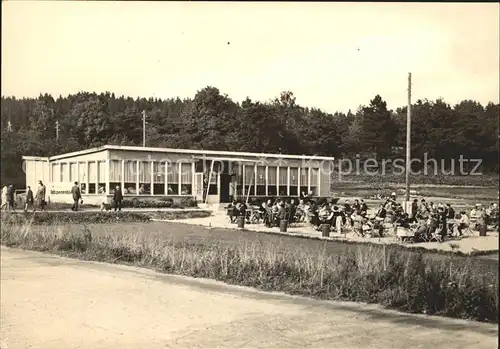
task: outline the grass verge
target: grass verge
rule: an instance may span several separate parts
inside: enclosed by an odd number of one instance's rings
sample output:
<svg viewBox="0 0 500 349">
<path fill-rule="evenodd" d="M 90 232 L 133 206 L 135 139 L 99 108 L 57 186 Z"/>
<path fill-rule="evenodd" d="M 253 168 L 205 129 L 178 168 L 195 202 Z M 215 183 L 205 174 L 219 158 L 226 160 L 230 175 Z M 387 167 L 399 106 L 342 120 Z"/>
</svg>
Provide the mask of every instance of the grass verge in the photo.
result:
<svg viewBox="0 0 500 349">
<path fill-rule="evenodd" d="M 49 252 L 87 260 L 128 264 L 155 269 L 161 272 L 214 279 L 229 283 L 326 299 L 378 303 L 386 307 L 408 312 L 430 314 L 498 323 L 498 288 L 497 275 L 485 272 L 472 258 L 463 259 L 459 264 L 452 258 L 433 260 L 424 257 L 423 253 L 405 250 L 390 246 L 359 245 L 346 250 L 343 254 L 327 254 L 327 242 L 319 243 L 320 248 L 311 249 L 305 244 L 286 244 L 280 239 L 226 244 L 210 236 L 195 240 L 176 240 L 134 233 L 120 234 L 104 233 L 94 234 L 87 225 L 76 231 L 67 230 L 60 226 L 43 226 L 33 227 L 29 221 L 22 224 L 6 224 L 1 231 L 1 243 L 7 246 Z"/>
</svg>

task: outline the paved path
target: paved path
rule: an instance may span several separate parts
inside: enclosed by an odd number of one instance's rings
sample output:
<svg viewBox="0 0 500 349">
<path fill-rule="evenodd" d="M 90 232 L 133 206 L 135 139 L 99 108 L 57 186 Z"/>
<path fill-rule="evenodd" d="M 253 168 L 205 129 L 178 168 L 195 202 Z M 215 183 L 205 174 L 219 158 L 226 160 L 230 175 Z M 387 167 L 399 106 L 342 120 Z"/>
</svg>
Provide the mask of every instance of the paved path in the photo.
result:
<svg viewBox="0 0 500 349">
<path fill-rule="evenodd" d="M 168 348 L 337 348 L 341 349 L 432 348 L 491 349 L 497 346 L 498 326 L 442 318 L 408 315 L 382 310 L 378 306 L 308 300 L 303 298 L 254 291 L 247 288 L 228 286 L 216 282 L 165 275 L 130 267 L 70 260 L 44 254 L 1 248 L 1 349 L 33 348 L 41 349 Z"/>
</svg>

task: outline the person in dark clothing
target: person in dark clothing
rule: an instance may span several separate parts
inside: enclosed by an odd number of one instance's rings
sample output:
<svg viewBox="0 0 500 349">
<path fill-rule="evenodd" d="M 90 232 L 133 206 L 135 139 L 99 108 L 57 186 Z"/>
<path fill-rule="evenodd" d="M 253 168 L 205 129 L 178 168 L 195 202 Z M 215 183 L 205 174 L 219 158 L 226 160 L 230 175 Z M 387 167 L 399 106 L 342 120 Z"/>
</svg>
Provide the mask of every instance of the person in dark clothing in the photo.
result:
<svg viewBox="0 0 500 349">
<path fill-rule="evenodd" d="M 453 208 L 452 209 L 451 204 L 448 203 L 446 206 L 446 215 L 448 219 L 455 219 L 455 212 Z"/>
<path fill-rule="evenodd" d="M 33 192 L 30 187 L 31 186 L 27 186 L 26 197 L 26 198 L 24 210 L 26 213 L 30 205 L 33 209 L 34 207 L 34 196 Z"/>
<path fill-rule="evenodd" d="M 14 199 L 15 195 L 15 190 L 12 184 L 8 186 L 7 195 L 7 206 L 8 210 L 11 210 L 15 211 Z"/>
<path fill-rule="evenodd" d="M 117 185 L 115 189 L 113 194 L 114 208 L 115 211 L 121 211 L 122 207 L 123 195 L 121 188 Z"/>
<path fill-rule="evenodd" d="M 376 215 L 376 217 L 383 219 L 385 219 L 387 215 L 387 212 L 384 206 L 384 204 L 381 204 L 378 211 Z"/>
<path fill-rule="evenodd" d="M 287 214 L 284 203 L 282 202 L 281 201 L 278 205 L 278 209 L 277 218 L 280 220 L 286 220 L 287 218 Z"/>
<path fill-rule="evenodd" d="M 346 199 L 346 201 L 344 205 L 344 209 L 343 211 L 344 215 L 343 219 L 344 225 L 348 219 L 351 226 L 353 225 L 353 221 L 351 217 L 351 216 L 353 212 L 353 208 Z"/>
<path fill-rule="evenodd" d="M 74 185 L 71 190 L 72 194 L 73 202 L 74 202 L 72 207 L 71 210 L 74 211 L 78 211 L 78 209 L 79 201 L 80 201 L 82 197 L 81 196 L 80 188 L 78 184 L 78 182 L 74 182 Z"/>
<path fill-rule="evenodd" d="M 396 223 L 402 227 L 405 228 L 409 229 L 410 227 L 410 222 L 411 222 L 409 217 L 407 213 L 404 213 L 401 217 L 400 216 L 396 222 Z"/>
<path fill-rule="evenodd" d="M 454 210 L 449 203 L 446 205 L 445 212 L 447 219 L 454 220 L 456 215 Z M 453 228 L 454 224 L 453 223 L 449 223 L 448 226 L 448 231 L 451 233 L 453 233 Z"/>
<path fill-rule="evenodd" d="M 355 199 L 354 203 L 352 207 L 355 212 L 359 214 L 359 213 L 361 210 L 361 204 L 360 204 L 358 199 Z"/>
<path fill-rule="evenodd" d="M 411 217 L 412 219 L 416 219 L 418 212 L 419 209 L 418 204 L 418 200 L 416 199 L 415 198 L 411 205 Z"/>
<path fill-rule="evenodd" d="M 334 206 L 333 209 L 332 225 L 336 227 L 337 223 L 337 221 L 340 219 L 342 221 L 342 225 L 346 224 L 345 223 L 345 217 L 342 211 L 341 212 L 337 206 Z"/>
<path fill-rule="evenodd" d="M 440 231 L 441 238 L 443 239 L 446 237 L 447 233 L 447 215 L 446 211 L 442 208 L 441 207 L 438 211 L 438 220 Z"/>
<path fill-rule="evenodd" d="M 366 215 L 368 211 L 368 207 L 364 200 L 361 200 L 361 205 L 360 203 L 361 208 L 360 206 L 361 215 Z"/>
</svg>

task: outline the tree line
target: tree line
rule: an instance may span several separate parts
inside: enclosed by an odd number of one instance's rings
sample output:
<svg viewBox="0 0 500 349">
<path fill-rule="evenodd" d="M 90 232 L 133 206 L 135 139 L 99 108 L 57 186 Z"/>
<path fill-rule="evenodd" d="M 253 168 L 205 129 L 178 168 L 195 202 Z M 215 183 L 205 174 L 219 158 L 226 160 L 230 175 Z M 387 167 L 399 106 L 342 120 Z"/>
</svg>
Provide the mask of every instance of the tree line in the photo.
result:
<svg viewBox="0 0 500 349">
<path fill-rule="evenodd" d="M 84 92 L 56 98 L 46 93 L 35 98 L 2 97 L 1 108 L 2 137 L 1 142 L 1 181 L 24 186 L 24 174 L 22 170 L 22 155 L 47 156 L 109 144 L 120 145 L 142 145 L 142 110 L 147 114 L 147 146 L 180 148 L 318 155 L 353 158 L 357 155 L 382 159 L 404 157 L 406 137 L 406 106 L 390 111 L 381 96 L 377 95 L 366 105 L 359 107 L 356 111 L 328 113 L 317 108 L 298 105 L 292 92 L 284 91 L 276 98 L 267 102 L 253 101 L 249 98 L 237 103 L 214 87 L 208 86 L 187 99 L 173 98 L 168 99 L 119 97 L 109 92 L 99 94 Z M 483 172 L 498 172 L 498 121 L 500 105 L 492 103 L 484 106 L 474 100 L 465 100 L 453 106 L 439 99 L 435 101 L 419 100 L 412 106 L 412 158 L 423 159 L 424 154 L 435 159 L 450 160 L 459 158 L 482 159 Z"/>
</svg>

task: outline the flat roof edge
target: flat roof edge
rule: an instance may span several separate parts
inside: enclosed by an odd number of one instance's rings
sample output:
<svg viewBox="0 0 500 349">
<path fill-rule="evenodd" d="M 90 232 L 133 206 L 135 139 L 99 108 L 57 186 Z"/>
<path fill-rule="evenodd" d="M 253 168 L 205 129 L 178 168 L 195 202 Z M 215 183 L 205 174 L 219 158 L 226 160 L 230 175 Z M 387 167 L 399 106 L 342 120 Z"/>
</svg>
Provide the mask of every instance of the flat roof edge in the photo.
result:
<svg viewBox="0 0 500 349">
<path fill-rule="evenodd" d="M 25 160 L 41 160 L 48 161 L 49 159 L 49 157 L 30 156 L 22 156 L 22 159 Z"/>
<path fill-rule="evenodd" d="M 73 152 L 67 153 L 62 154 L 49 157 L 49 160 L 56 160 L 65 158 L 69 157 L 73 157 L 83 155 L 94 153 L 106 150 L 108 149 L 106 145 L 101 147 L 91 148 Z"/>
<path fill-rule="evenodd" d="M 164 148 L 145 147 L 131 146 L 122 146 L 108 145 L 104 147 L 109 150 L 121 150 L 153 152 L 178 153 L 191 154 L 197 154 L 216 155 L 221 154 L 231 156 L 240 156 L 263 157 L 273 157 L 289 159 L 300 159 L 323 160 L 335 160 L 335 157 L 330 157 L 310 155 L 294 155 L 288 154 L 266 153 L 262 153 L 222 151 L 209 150 L 197 149 L 186 149 Z"/>
<path fill-rule="evenodd" d="M 270 157 L 286 159 L 319 160 L 332 161 L 336 159 L 332 157 L 310 155 L 296 155 L 288 154 L 266 153 L 261 153 L 230 151 L 202 150 L 204 149 L 187 149 L 165 148 L 130 146 L 108 145 L 104 145 L 104 146 L 73 152 L 52 156 L 47 158 L 49 161 L 84 155 L 98 152 L 106 150 L 155 152 L 168 153 L 211 155 L 220 156 L 220 155 L 233 156 L 245 156 L 261 158 Z M 23 159 L 33 158 L 35 157 L 23 157 Z"/>
</svg>

